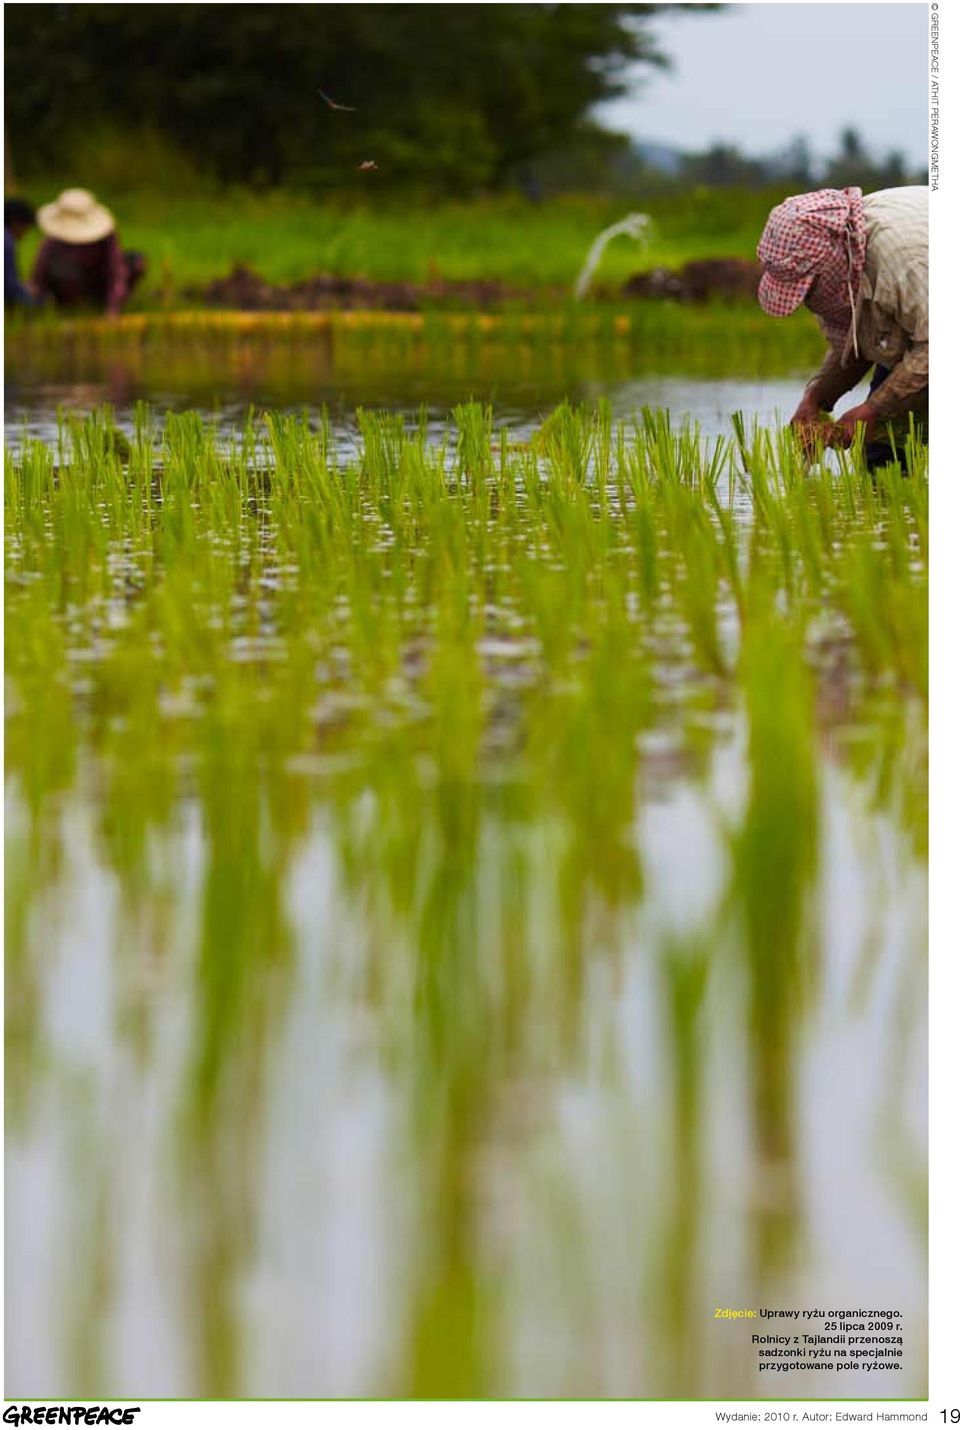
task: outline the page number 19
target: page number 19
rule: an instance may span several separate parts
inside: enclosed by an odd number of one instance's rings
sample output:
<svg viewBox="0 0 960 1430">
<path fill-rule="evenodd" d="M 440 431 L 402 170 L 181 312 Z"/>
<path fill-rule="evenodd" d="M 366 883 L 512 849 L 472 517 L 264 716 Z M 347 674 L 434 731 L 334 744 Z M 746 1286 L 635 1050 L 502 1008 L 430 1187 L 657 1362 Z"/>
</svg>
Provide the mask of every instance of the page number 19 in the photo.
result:
<svg viewBox="0 0 960 1430">
<path fill-rule="evenodd" d="M 960 1409 L 944 1409 L 940 1412 L 944 1423 L 956 1424 L 960 1424 Z"/>
</svg>

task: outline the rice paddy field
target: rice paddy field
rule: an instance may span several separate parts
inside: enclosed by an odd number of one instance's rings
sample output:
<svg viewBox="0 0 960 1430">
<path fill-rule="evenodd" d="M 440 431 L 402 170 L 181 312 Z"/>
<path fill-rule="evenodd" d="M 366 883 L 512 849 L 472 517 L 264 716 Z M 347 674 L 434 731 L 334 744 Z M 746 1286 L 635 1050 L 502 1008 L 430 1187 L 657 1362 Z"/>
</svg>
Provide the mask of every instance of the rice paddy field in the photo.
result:
<svg viewBox="0 0 960 1430">
<path fill-rule="evenodd" d="M 908 433 L 903 462 L 868 473 L 860 449 L 805 459 L 784 422 L 812 353 L 809 331 L 707 310 L 675 316 L 651 304 L 646 317 L 557 332 L 366 321 L 102 328 L 92 323 L 8 334 L 6 490 L 6 1197 L 7 1395 L 18 1397 L 923 1397 L 926 1389 L 926 1009 L 927 451 Z M 906 1341 L 896 1372 L 762 1377 L 743 1327 L 714 1319 L 716 1306 L 867 1306 L 897 1311 Z"/>
<path fill-rule="evenodd" d="M 654 224 L 643 246 L 623 237 L 610 244 L 597 275 L 597 285 L 619 287 L 639 269 L 716 256 L 754 257 L 756 242 L 770 208 L 786 196 L 787 188 L 711 190 L 707 188 L 645 194 L 638 199 L 564 196 L 533 204 L 518 196 L 412 203 L 408 197 L 384 194 L 376 177 L 357 179 L 360 192 L 314 196 L 278 191 L 220 190 L 188 183 L 180 158 L 144 188 L 144 161 L 138 150 L 113 172 L 103 169 L 101 144 L 99 165 L 88 155 L 63 174 L 30 180 L 25 196 L 39 206 L 76 181 L 76 173 L 97 173 L 87 181 L 116 215 L 123 246 L 145 252 L 151 268 L 134 301 L 139 308 L 182 306 L 182 289 L 222 276 L 235 263 L 249 264 L 272 281 L 289 283 L 318 272 L 380 280 L 497 280 L 556 298 L 556 288 L 569 291 L 596 233 L 637 207 L 648 213 Z M 27 272 L 39 239 L 35 233 L 22 242 L 22 268 Z"/>
</svg>

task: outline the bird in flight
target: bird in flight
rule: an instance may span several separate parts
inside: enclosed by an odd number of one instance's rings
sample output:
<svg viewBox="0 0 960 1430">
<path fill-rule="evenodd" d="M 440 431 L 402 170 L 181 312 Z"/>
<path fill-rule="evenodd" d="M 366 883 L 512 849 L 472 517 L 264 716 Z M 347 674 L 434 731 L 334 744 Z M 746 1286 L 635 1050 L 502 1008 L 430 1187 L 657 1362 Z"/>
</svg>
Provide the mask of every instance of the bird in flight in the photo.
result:
<svg viewBox="0 0 960 1430">
<path fill-rule="evenodd" d="M 355 112 L 355 108 L 334 101 L 325 94 L 322 89 L 318 89 L 318 93 L 330 110 L 349 112 Z"/>
<path fill-rule="evenodd" d="M 365 171 L 376 170 L 378 166 L 376 161 L 371 159 L 367 159 L 362 161 L 356 166 L 359 171 Z"/>
</svg>

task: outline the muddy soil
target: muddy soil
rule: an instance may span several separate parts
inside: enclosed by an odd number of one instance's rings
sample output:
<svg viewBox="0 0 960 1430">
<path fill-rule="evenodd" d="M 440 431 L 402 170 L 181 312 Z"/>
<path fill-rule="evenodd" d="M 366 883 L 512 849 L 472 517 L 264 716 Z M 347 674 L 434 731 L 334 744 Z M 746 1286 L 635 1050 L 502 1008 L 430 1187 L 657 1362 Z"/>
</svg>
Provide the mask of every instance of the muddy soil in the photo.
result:
<svg viewBox="0 0 960 1430">
<path fill-rule="evenodd" d="M 713 298 L 755 300 L 762 269 L 759 263 L 752 260 L 734 257 L 691 261 L 676 270 L 661 267 L 637 274 L 629 279 L 622 290 L 623 295 L 632 298 L 669 298 L 687 302 L 703 302 Z"/>
<path fill-rule="evenodd" d="M 289 285 L 271 283 L 249 267 L 237 263 L 228 275 L 202 287 L 189 290 L 186 295 L 211 307 L 250 311 L 271 311 L 372 309 L 403 312 L 418 311 L 426 306 L 448 306 L 487 308 L 514 301 L 532 301 L 537 294 L 510 287 L 496 280 L 455 281 L 439 280 L 426 284 L 403 282 L 382 282 L 361 278 L 341 277 L 322 273 Z"/>
<path fill-rule="evenodd" d="M 498 280 L 434 280 L 424 284 L 376 281 L 360 277 L 344 277 L 321 273 L 289 285 L 271 283 L 253 269 L 238 263 L 226 276 L 186 291 L 187 297 L 208 307 L 247 311 L 301 311 L 371 309 L 412 313 L 427 307 L 490 309 L 514 303 L 535 304 L 568 300 L 570 291 L 556 288 L 535 290 L 513 287 Z M 598 285 L 594 297 L 669 298 L 684 302 L 703 302 L 713 298 L 755 300 L 761 269 L 758 263 L 738 257 L 691 261 L 678 269 L 657 268 L 634 275 L 618 292 Z"/>
</svg>

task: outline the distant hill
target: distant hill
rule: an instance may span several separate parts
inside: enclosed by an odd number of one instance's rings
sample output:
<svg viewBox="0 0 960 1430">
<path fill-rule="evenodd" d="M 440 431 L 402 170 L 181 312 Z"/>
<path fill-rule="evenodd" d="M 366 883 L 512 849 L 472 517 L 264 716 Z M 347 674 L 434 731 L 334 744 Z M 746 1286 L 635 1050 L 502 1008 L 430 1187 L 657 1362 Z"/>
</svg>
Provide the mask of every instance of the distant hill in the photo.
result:
<svg viewBox="0 0 960 1430">
<path fill-rule="evenodd" d="M 646 167 L 670 176 L 677 176 L 683 167 L 684 154 L 680 149 L 662 142 L 634 140 L 630 147 L 632 155 Z"/>
</svg>

